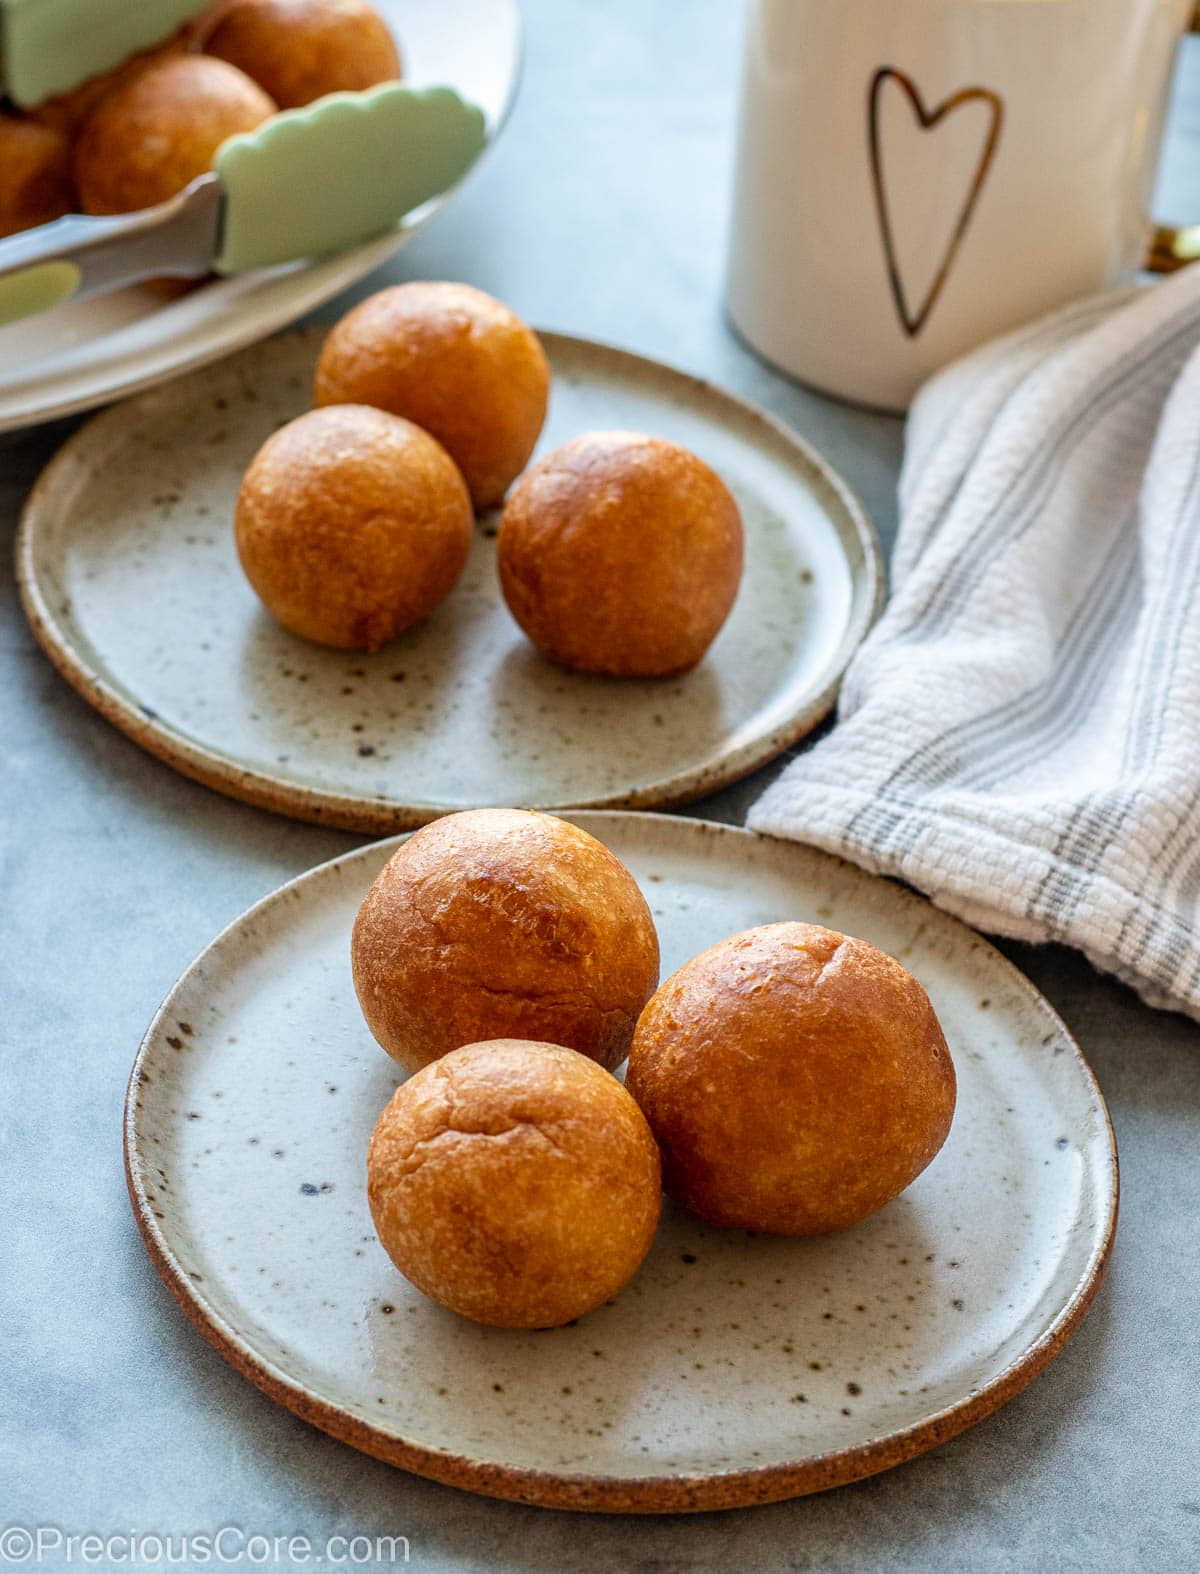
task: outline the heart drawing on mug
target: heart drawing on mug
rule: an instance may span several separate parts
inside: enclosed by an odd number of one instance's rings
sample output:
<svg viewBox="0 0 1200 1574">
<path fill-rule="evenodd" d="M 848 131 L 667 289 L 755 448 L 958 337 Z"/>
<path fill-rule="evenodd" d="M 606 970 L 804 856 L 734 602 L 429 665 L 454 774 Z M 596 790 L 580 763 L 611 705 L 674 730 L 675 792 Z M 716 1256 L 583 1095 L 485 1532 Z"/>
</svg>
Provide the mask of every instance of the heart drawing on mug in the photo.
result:
<svg viewBox="0 0 1200 1574">
<path fill-rule="evenodd" d="M 920 334 L 943 288 L 978 201 L 995 154 L 1002 127 L 1004 110 L 1000 95 L 989 89 L 973 85 L 955 92 L 930 110 L 910 77 L 890 66 L 875 71 L 869 93 L 869 147 L 876 205 L 890 285 L 901 324 L 910 338 Z M 894 82 L 906 97 L 920 132 L 931 132 L 957 109 L 979 101 L 989 110 L 987 130 L 963 193 L 963 198 L 939 264 L 916 312 L 912 310 L 902 272 L 883 162 L 881 111 L 883 92 L 889 81 Z"/>
</svg>

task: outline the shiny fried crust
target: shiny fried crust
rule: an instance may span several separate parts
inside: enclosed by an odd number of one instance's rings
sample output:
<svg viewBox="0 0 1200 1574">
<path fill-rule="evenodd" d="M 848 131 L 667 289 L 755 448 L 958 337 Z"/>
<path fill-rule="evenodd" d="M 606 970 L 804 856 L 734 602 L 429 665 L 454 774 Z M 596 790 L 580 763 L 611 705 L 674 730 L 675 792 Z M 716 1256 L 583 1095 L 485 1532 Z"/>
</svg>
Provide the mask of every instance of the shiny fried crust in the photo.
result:
<svg viewBox="0 0 1200 1574">
<path fill-rule="evenodd" d="M 367 1024 L 383 1049 L 412 1071 L 467 1043 L 497 1037 L 520 1037 L 564 1044 L 611 1068 L 626 1056 L 638 1015 L 658 982 L 659 946 L 650 910 L 629 871 L 607 848 L 583 831 L 551 816 L 518 810 L 488 809 L 450 815 L 419 830 L 395 853 L 371 887 L 360 909 L 351 939 L 354 982 Z"/>
<path fill-rule="evenodd" d="M 545 419 L 550 377 L 548 364 L 536 336 L 512 311 L 483 292 L 460 284 L 418 282 L 388 288 L 364 300 L 334 327 L 323 348 L 316 372 L 315 401 L 318 406 L 347 402 L 371 404 L 416 422 L 439 440 L 459 465 L 477 509 L 496 506 L 529 459 Z"/>
<path fill-rule="evenodd" d="M 883 1206 L 913 1181 L 939 1151 L 950 1129 L 956 1098 L 955 1069 L 925 989 L 897 962 L 866 943 L 810 924 L 780 923 L 742 932 L 702 953 L 667 980 L 644 1011 L 631 1050 L 627 1081 L 662 1149 L 666 1190 L 673 1198 L 712 1223 L 786 1235 L 818 1234 L 852 1225 Z"/>
<path fill-rule="evenodd" d="M 535 1328 L 558 1326 L 581 1316 L 617 1294 L 637 1270 L 652 1242 L 661 1209 L 659 1154 L 644 1118 L 621 1084 L 586 1057 L 555 1044 L 499 1039 L 462 1047 L 412 1077 L 398 1089 L 376 1123 L 368 1154 L 368 1198 L 379 1239 L 401 1273 L 432 1299 L 474 1321 L 498 1327 Z"/>
<path fill-rule="evenodd" d="M 307 413 L 276 432 L 259 451 L 243 479 L 235 511 L 235 541 L 244 572 L 266 607 L 285 628 L 313 641 L 338 648 L 375 650 L 429 613 L 450 593 L 467 560 L 474 521 L 465 487 L 452 461 L 434 440 L 412 424 L 367 407 L 341 406 Z"/>
<path fill-rule="evenodd" d="M 336 91 L 358 91 L 401 77 L 401 64 L 392 35 L 382 17 L 364 0 L 227 0 L 204 44 L 206 52 L 228 61 L 254 79 L 283 108 L 300 106 Z"/>
<path fill-rule="evenodd" d="M 64 133 L 26 118 L 0 112 L 0 237 L 56 219 L 73 210 L 74 200 L 69 142 Z"/>
<path fill-rule="evenodd" d="M 84 212 L 99 214 L 131 211 L 164 202 L 210 168 L 218 148 L 232 135 L 253 130 L 276 112 L 276 105 L 258 85 L 228 63 L 198 55 L 173 55 L 143 70 L 102 98 L 81 129 L 74 151 L 74 174 Z"/>
<path fill-rule="evenodd" d="M 743 528 L 737 504 L 719 477 L 689 450 L 664 440 L 622 432 L 594 432 L 564 444 L 532 467 L 513 489 L 505 509 L 498 542 L 500 585 L 514 618 L 532 642 L 550 659 L 573 669 L 620 677 L 659 676 L 687 671 L 699 662 L 732 610 L 743 564 Z"/>
</svg>

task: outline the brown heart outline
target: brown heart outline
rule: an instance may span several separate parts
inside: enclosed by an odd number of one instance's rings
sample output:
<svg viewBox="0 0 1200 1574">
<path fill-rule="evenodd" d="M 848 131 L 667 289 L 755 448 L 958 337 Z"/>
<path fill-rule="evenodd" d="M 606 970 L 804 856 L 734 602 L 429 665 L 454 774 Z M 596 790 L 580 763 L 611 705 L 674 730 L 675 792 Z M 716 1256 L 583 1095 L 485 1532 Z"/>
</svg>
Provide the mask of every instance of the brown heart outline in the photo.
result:
<svg viewBox="0 0 1200 1574">
<path fill-rule="evenodd" d="M 1003 100 L 993 90 L 975 85 L 955 92 L 930 111 L 911 77 L 893 67 L 882 67 L 874 73 L 869 94 L 869 144 L 875 200 L 891 289 L 901 323 L 909 338 L 920 334 L 942 290 L 977 203 L 995 154 L 1005 114 Z M 962 209 L 936 275 L 916 316 L 911 313 L 898 265 L 883 173 L 880 140 L 879 105 L 883 85 L 891 78 L 904 90 L 922 130 L 931 130 L 956 109 L 974 100 L 986 103 L 991 111 L 991 124 Z"/>
</svg>

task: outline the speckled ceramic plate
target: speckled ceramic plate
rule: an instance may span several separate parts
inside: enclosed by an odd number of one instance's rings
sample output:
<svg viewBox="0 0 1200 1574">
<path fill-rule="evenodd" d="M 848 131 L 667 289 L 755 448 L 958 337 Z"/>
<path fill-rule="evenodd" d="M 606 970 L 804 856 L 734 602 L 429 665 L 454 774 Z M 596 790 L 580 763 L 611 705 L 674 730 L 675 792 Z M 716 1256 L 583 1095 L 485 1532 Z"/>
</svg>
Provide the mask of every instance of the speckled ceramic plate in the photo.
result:
<svg viewBox="0 0 1200 1574">
<path fill-rule="evenodd" d="M 0 329 L 0 433 L 106 403 L 233 352 L 292 322 L 383 264 L 454 197 L 453 190 L 413 212 L 395 232 L 323 261 L 283 266 L 210 282 L 172 302 L 144 284 L 70 304 Z M 414 86 L 450 85 L 485 111 L 489 144 L 501 133 L 515 97 L 520 71 L 521 23 L 515 0 L 373 0 L 393 28 L 401 49 L 407 81 Z"/>
<path fill-rule="evenodd" d="M 563 672 L 544 661 L 522 637 L 499 595 L 493 521 L 480 524 L 464 579 L 433 617 L 372 657 L 324 650 L 284 632 L 262 609 L 237 566 L 230 521 L 242 472 L 265 437 L 307 406 L 321 332 L 288 334 L 104 414 L 69 442 L 44 473 L 27 506 L 18 545 L 18 570 L 27 611 L 38 638 L 70 683 L 129 735 L 178 769 L 236 797 L 295 816 L 374 833 L 411 827 L 446 809 L 489 804 L 659 806 L 699 795 L 750 771 L 796 740 L 830 709 L 843 668 L 874 616 L 883 584 L 874 532 L 845 488 L 797 438 L 729 395 L 641 357 L 560 335 L 543 335 L 556 377 L 542 450 L 591 427 L 629 427 L 680 440 L 715 465 L 738 496 L 747 526 L 747 569 L 734 613 L 703 663 L 684 679 L 628 683 Z"/>
<path fill-rule="evenodd" d="M 949 1438 L 999 1407 L 1048 1364 L 1082 1319 L 1100 1282 L 1115 1225 L 1118 1179 L 1112 1131 L 1095 1080 L 1060 1020 L 1028 981 L 979 936 L 911 894 L 813 850 L 698 821 L 648 815 L 573 814 L 627 862 L 655 909 L 666 973 L 715 940 L 748 925 L 793 917 L 821 921 L 869 939 L 903 960 L 928 987 L 955 1057 L 960 1099 L 948 1145 L 908 1192 L 859 1228 L 831 1237 L 796 1242 L 715 1230 L 670 1208 L 640 1274 L 614 1302 L 567 1328 L 534 1333 L 488 1330 L 456 1319 L 406 1285 L 375 1241 L 364 1192 L 368 1134 L 399 1075 L 363 1025 L 351 984 L 348 937 L 359 901 L 396 843 L 368 846 L 287 884 L 230 926 L 182 977 L 149 1029 L 133 1068 L 126 1109 L 126 1159 L 133 1207 L 150 1254 L 185 1312 L 228 1359 L 272 1397 L 342 1440 L 419 1474 L 493 1495 L 548 1505 L 606 1511 L 685 1511 L 764 1502 L 840 1484 L 895 1464 Z"/>
</svg>

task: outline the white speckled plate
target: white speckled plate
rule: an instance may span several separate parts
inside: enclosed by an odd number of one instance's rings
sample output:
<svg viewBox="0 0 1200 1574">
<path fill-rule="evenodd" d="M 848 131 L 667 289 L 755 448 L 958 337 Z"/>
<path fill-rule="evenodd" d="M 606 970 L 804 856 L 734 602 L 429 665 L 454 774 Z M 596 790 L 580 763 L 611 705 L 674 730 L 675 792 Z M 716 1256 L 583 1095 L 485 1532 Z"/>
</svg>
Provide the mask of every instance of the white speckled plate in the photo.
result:
<svg viewBox="0 0 1200 1574">
<path fill-rule="evenodd" d="M 361 1022 L 347 955 L 355 909 L 395 842 L 367 846 L 285 885 L 233 924 L 184 974 L 149 1029 L 133 1069 L 126 1108 L 126 1159 L 133 1207 L 150 1254 L 185 1311 L 230 1361 L 273 1397 L 342 1440 L 421 1474 L 490 1494 L 556 1506 L 615 1511 L 683 1511 L 773 1500 L 866 1476 L 945 1440 L 994 1410 L 1048 1364 L 1084 1316 L 1103 1273 L 1117 1214 L 1117 1169 L 1113 1136 L 1096 1082 L 1060 1020 L 1027 980 L 986 942 L 921 899 L 810 849 L 702 822 L 643 814 L 574 814 L 629 865 L 655 908 L 667 971 L 742 926 L 789 918 L 814 919 L 867 938 L 903 960 L 927 986 L 955 1056 L 960 1100 L 948 1145 L 906 1194 L 856 1229 L 823 1239 L 789 1241 L 716 1230 L 669 1208 L 648 1260 L 616 1301 L 567 1328 L 534 1333 L 490 1330 L 462 1322 L 406 1285 L 375 1241 L 364 1191 L 368 1133 L 399 1076 Z"/>
<path fill-rule="evenodd" d="M 413 212 L 397 231 L 332 258 L 308 264 L 294 264 L 212 282 L 171 302 L 150 287 L 139 286 L 77 302 L 0 329 L 0 432 L 34 424 L 111 401 L 228 354 L 293 321 L 383 264 L 452 199 L 453 191 Z M 373 0 L 392 25 L 401 50 L 407 82 L 414 86 L 451 85 L 485 111 L 489 144 L 502 130 L 516 93 L 520 66 L 520 15 L 513 0 Z"/>
<path fill-rule="evenodd" d="M 883 587 L 873 530 L 839 480 L 797 439 L 760 412 L 691 377 L 622 351 L 554 334 L 542 335 L 555 372 L 543 451 L 590 427 L 643 429 L 690 445 L 722 474 L 739 499 L 747 528 L 747 569 L 732 616 L 701 666 L 684 678 L 631 683 L 571 674 L 547 664 L 525 641 L 502 602 L 495 566 L 494 520 L 480 524 L 464 579 L 431 618 L 373 656 L 328 651 L 286 633 L 261 608 L 235 560 L 231 521 L 240 476 L 265 437 L 308 405 L 320 330 L 282 336 L 104 414 L 70 440 L 44 473 L 27 504 L 18 545 L 18 575 L 33 630 L 67 680 L 123 730 L 176 768 L 236 797 L 295 816 L 374 833 L 411 827 L 447 809 L 495 804 L 645 807 L 683 801 L 744 775 L 795 741 L 830 709 L 843 668 L 874 617 Z"/>
</svg>

